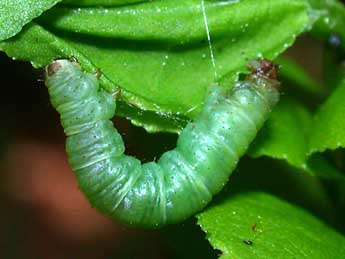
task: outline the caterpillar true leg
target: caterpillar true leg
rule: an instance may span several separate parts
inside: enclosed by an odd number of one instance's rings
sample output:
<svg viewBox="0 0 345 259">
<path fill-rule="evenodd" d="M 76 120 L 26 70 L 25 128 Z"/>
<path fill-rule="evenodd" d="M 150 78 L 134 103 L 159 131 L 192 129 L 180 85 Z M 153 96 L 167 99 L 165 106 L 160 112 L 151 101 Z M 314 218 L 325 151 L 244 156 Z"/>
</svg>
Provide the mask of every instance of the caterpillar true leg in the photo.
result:
<svg viewBox="0 0 345 259">
<path fill-rule="evenodd" d="M 67 60 L 58 60 L 46 67 L 46 82 L 52 103 L 59 113 L 67 138 L 66 148 L 70 164 L 77 176 L 81 188 L 93 206 L 111 217 L 130 225 L 153 228 L 181 221 L 205 207 L 215 193 L 219 192 L 225 184 L 239 159 L 243 155 L 261 127 L 279 98 L 275 67 L 268 61 L 253 62 L 252 71 L 245 81 L 237 83 L 230 92 L 215 86 L 211 88 L 200 115 L 184 128 L 178 139 L 176 148 L 163 154 L 157 163 L 151 162 L 143 164 L 136 158 L 124 155 L 124 145 L 121 137 L 110 120 L 115 114 L 116 103 L 112 96 L 101 89 L 95 76 L 81 71 L 79 66 Z"/>
</svg>

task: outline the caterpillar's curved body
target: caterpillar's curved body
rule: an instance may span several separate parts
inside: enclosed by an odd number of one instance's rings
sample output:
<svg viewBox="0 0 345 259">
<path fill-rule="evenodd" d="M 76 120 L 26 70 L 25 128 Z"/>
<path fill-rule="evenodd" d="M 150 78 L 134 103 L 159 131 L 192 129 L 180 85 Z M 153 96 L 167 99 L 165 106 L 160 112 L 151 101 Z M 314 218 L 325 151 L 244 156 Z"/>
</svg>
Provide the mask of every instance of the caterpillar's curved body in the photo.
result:
<svg viewBox="0 0 345 259">
<path fill-rule="evenodd" d="M 253 73 L 244 81 L 236 84 L 230 92 L 215 86 L 210 91 L 200 115 L 183 129 L 178 139 L 176 148 L 163 154 L 158 161 L 143 164 L 135 158 L 124 154 L 124 142 L 110 120 L 114 115 L 116 106 L 114 97 L 100 89 L 96 76 L 81 71 L 78 65 L 65 60 L 58 60 L 49 65 L 46 70 L 46 80 L 52 103 L 59 113 L 67 138 L 66 147 L 70 164 L 77 176 L 81 188 L 93 206 L 111 217 L 130 225 L 153 228 L 181 221 L 204 208 L 215 193 L 219 192 L 228 180 L 239 159 L 245 152 L 268 116 L 272 107 L 278 101 L 279 95 L 275 85 L 277 81 L 264 74 L 261 68 Z"/>
</svg>

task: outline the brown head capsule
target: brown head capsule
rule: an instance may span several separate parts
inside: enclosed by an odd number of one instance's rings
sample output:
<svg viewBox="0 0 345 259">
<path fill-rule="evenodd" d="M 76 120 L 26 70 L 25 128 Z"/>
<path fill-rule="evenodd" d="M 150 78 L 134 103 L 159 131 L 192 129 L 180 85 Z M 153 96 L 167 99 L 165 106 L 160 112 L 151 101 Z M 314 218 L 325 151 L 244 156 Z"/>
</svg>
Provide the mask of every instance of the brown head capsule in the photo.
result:
<svg viewBox="0 0 345 259">
<path fill-rule="evenodd" d="M 278 78 L 278 65 L 274 64 L 272 61 L 265 59 L 261 59 L 263 60 L 256 60 L 252 61 L 249 65 L 249 67 L 253 74 L 271 79 L 277 80 Z"/>
<path fill-rule="evenodd" d="M 278 65 L 275 64 L 271 61 L 267 59 L 263 59 L 261 60 L 255 60 L 251 62 L 248 66 L 251 71 L 251 74 L 246 78 L 249 79 L 261 78 L 263 79 L 270 82 L 270 83 L 274 88 L 279 89 L 280 85 L 280 83 L 278 80 Z"/>
<path fill-rule="evenodd" d="M 53 75 L 54 74 L 61 68 L 61 64 L 60 63 L 55 61 L 55 62 L 52 63 L 47 66 L 46 71 L 49 76 Z"/>
</svg>

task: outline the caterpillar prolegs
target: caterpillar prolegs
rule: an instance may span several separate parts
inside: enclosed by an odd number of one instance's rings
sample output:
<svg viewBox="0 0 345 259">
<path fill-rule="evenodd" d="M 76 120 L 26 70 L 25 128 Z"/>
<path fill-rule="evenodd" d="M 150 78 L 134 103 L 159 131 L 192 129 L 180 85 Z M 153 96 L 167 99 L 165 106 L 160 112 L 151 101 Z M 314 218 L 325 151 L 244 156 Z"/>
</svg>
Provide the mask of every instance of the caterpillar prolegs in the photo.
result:
<svg viewBox="0 0 345 259">
<path fill-rule="evenodd" d="M 124 154 L 124 142 L 110 120 L 115 114 L 116 103 L 112 95 L 102 90 L 99 86 L 97 78 L 91 74 L 83 72 L 77 64 L 66 60 L 58 60 L 46 67 L 46 81 L 52 104 L 60 114 L 63 127 L 67 137 L 66 148 L 70 165 L 76 174 L 80 187 L 93 206 L 105 214 L 128 225 L 149 228 L 155 228 L 182 221 L 204 208 L 210 201 L 213 195 L 219 192 L 227 182 L 239 159 L 243 155 L 261 127 L 279 98 L 277 86 L 275 66 L 266 60 L 254 62 L 253 70 L 246 80 L 237 83 L 232 89 L 227 91 L 218 86 L 211 87 L 201 112 L 193 122 L 188 123 L 179 136 L 176 148 L 163 154 L 158 161 L 142 164 L 138 159 Z"/>
</svg>

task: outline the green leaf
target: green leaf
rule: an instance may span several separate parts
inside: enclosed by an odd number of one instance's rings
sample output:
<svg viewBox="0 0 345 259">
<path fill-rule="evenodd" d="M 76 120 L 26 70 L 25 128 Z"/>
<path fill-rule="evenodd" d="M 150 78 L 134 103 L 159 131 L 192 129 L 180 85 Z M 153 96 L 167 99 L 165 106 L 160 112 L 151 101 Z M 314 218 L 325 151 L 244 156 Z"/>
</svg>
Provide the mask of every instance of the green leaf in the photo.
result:
<svg viewBox="0 0 345 259">
<path fill-rule="evenodd" d="M 316 113 L 313 119 L 310 135 L 309 153 L 320 152 L 324 152 L 327 148 L 333 150 L 338 148 L 345 147 L 345 104 L 344 100 L 345 92 L 345 81 L 344 79 L 335 91 L 331 95 L 326 101 L 325 103 L 321 105 L 319 109 Z"/>
<path fill-rule="evenodd" d="M 42 67 L 57 58 L 63 55 L 69 56 L 73 56 L 82 62 L 85 70 L 89 72 L 96 72 L 96 68 L 88 60 L 88 59 L 68 45 L 64 40 L 60 39 L 35 23 L 32 22 L 24 27 L 21 33 L 12 38 L 2 42 L 0 42 L 0 49 L 6 52 L 7 55 L 15 59 L 30 61 L 33 66 L 37 68 Z"/>
<path fill-rule="evenodd" d="M 45 11 L 49 9 L 62 0 L 39 0 L 41 1 L 33 0 L 0 0 L 0 41 L 7 39 L 13 36 L 19 32 L 25 24 L 29 23 L 32 20 L 40 15 Z"/>
<path fill-rule="evenodd" d="M 341 173 L 323 157 L 319 155 L 308 156 L 310 131 L 315 127 L 311 127 L 312 121 L 312 117 L 308 110 L 300 103 L 290 97 L 285 96 L 275 108 L 267 122 L 250 147 L 248 154 L 254 158 L 265 156 L 285 161 L 293 167 L 320 178 L 321 179 L 340 180 L 345 183 L 345 176 Z"/>
<path fill-rule="evenodd" d="M 92 73 L 96 73 L 98 68 L 92 63 L 79 51 L 70 45 L 65 41 L 36 24 L 32 22 L 24 28 L 22 33 L 6 41 L 6 43 L 0 43 L 0 49 L 3 45 L 7 54 L 15 59 L 30 60 L 36 60 L 31 64 L 35 67 L 41 67 L 45 64 L 48 64 L 53 60 L 52 57 L 57 58 L 64 56 L 68 56 L 76 58 L 79 62 L 83 64 L 83 68 L 87 71 Z M 152 132 L 157 131 L 164 131 L 177 132 L 181 130 L 182 126 L 186 123 L 187 119 L 182 116 L 166 116 L 165 114 L 139 110 L 125 102 L 119 100 L 117 107 L 117 114 L 126 117 L 131 120 L 133 124 L 140 126 L 144 126 L 147 130 Z M 102 75 L 99 79 L 102 85 L 107 89 L 113 90 L 114 85 L 108 78 Z M 121 96 L 130 99 L 131 95 L 123 89 L 121 92 Z M 135 101 L 137 97 L 132 97 Z M 63 50 L 63 55 L 60 51 Z"/>
<path fill-rule="evenodd" d="M 71 32 L 94 36 L 121 39 L 159 41 L 170 43 L 183 44 L 200 43 L 200 41 L 206 39 L 206 31 L 203 11 L 203 7 L 200 0 L 164 0 L 150 3 L 111 8 L 98 8 L 100 7 L 86 8 L 56 7 L 41 17 L 40 21 L 50 28 Z M 232 36 L 236 38 L 245 32 L 249 33 L 255 26 L 254 22 L 255 18 L 260 22 L 260 30 L 262 30 L 263 15 L 267 14 L 267 8 L 273 9 L 266 19 L 274 14 L 272 13 L 280 13 L 277 8 L 286 8 L 286 11 L 291 12 L 294 10 L 300 11 L 305 5 L 294 0 L 290 9 L 284 4 L 284 0 L 279 0 L 277 4 L 274 4 L 264 1 L 259 5 L 251 0 L 248 0 L 243 3 L 236 1 L 219 2 L 215 1 L 205 1 L 205 10 L 210 31 L 214 38 Z M 231 24 L 231 28 L 226 27 Z M 295 27 L 289 24 L 291 28 Z"/>
<path fill-rule="evenodd" d="M 316 21 L 313 26 L 311 32 L 313 34 L 316 36 L 327 39 L 331 34 L 338 34 L 341 38 L 343 43 L 345 40 L 345 7 L 340 1 L 336 0 L 308 0 L 312 8 L 312 13 L 314 13 L 316 17 Z"/>
<path fill-rule="evenodd" d="M 335 180 L 339 183 L 343 185 L 345 182 L 345 175 L 342 173 L 323 157 L 319 154 L 314 154 L 309 157 L 306 163 L 306 168 L 304 168 L 304 170 L 312 175 L 316 175 L 317 176 L 321 179 Z"/>
<path fill-rule="evenodd" d="M 24 35 L 19 36 L 14 40 L 0 44 L 0 48 L 6 51 L 9 55 L 32 61 L 37 66 L 43 66 L 58 57 L 69 57 L 76 52 L 86 58 L 79 61 L 86 70 L 91 64 L 103 73 L 102 86 L 113 91 L 118 86 L 125 90 L 121 96 L 122 100 L 138 109 L 171 116 L 193 118 L 200 109 L 209 85 L 217 81 L 226 88 L 237 79 L 237 73 L 246 70 L 247 61 L 262 55 L 267 58 L 273 59 L 293 43 L 295 36 L 303 32 L 308 22 L 308 8 L 304 0 L 257 1 L 253 0 L 241 1 L 205 1 L 205 7 L 215 61 L 215 71 L 211 58 L 202 10 L 199 0 L 156 1 L 134 5 L 106 8 L 74 8 L 56 7 L 40 22 L 43 27 L 48 28 L 55 34 L 50 37 L 51 44 L 40 44 L 32 33 L 30 42 L 23 42 Z M 138 117 L 137 124 L 147 127 L 146 120 Z M 32 53 L 31 49 L 37 49 L 37 44 L 44 54 L 37 52 Z M 61 43 L 58 48 L 52 37 L 54 37 Z M 151 126 L 150 131 L 160 130 Z M 50 17 L 56 17 L 52 21 Z"/>
<path fill-rule="evenodd" d="M 269 119 L 252 144 L 249 153 L 252 157 L 266 156 L 273 157 L 273 158 L 286 160 L 290 164 L 299 168 L 306 168 L 306 163 L 308 147 L 307 136 L 311 120 L 311 116 L 305 107 L 294 99 L 287 97 L 283 97 L 278 105 L 274 109 Z"/>
<path fill-rule="evenodd" d="M 321 84 L 320 84 L 305 71 L 301 66 L 291 59 L 280 56 L 274 61 L 281 66 L 279 73 L 282 79 L 283 83 L 287 81 L 289 82 L 289 86 L 294 85 L 298 86 L 298 90 L 300 90 L 306 93 L 318 96 L 324 95 L 325 90 Z"/>
<path fill-rule="evenodd" d="M 222 256 L 219 258 L 239 258 L 243 259 L 262 258 L 307 259 L 344 258 L 345 252 L 345 238 L 323 223 L 315 217 L 298 207 L 290 204 L 269 194 L 257 192 L 248 192 L 237 194 L 218 204 L 211 207 L 198 215 L 198 223 L 207 234 L 209 240 L 213 247 L 222 251 Z M 244 243 L 249 241 L 253 243 L 250 245 Z"/>
<path fill-rule="evenodd" d="M 112 6 L 129 4 L 141 2 L 151 1 L 149 0 L 63 0 L 62 3 L 67 5 L 82 6 Z"/>
</svg>

